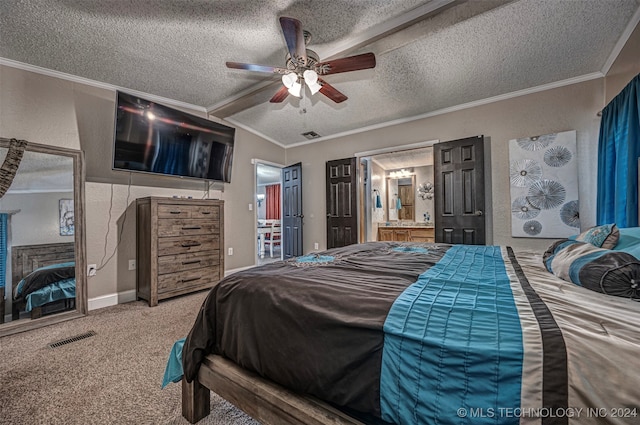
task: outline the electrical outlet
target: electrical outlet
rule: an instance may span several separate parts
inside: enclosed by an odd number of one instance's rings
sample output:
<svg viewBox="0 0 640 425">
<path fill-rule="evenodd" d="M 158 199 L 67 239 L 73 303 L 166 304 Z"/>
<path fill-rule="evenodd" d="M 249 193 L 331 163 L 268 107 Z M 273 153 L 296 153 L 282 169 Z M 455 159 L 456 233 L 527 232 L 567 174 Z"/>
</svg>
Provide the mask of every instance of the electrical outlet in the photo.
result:
<svg viewBox="0 0 640 425">
<path fill-rule="evenodd" d="M 134 259 L 130 259 L 128 265 L 128 270 L 135 270 L 137 266 L 136 260 Z"/>
<path fill-rule="evenodd" d="M 320 243 L 316 242 L 314 244 L 314 249 L 317 250 L 319 249 L 319 244 Z"/>
<path fill-rule="evenodd" d="M 228 255 L 231 256 L 233 255 L 233 249 L 234 248 L 230 247 L 228 249 Z"/>
<path fill-rule="evenodd" d="M 95 276 L 97 272 L 97 265 L 95 264 L 89 264 L 87 267 L 87 275 L 90 276 Z"/>
</svg>

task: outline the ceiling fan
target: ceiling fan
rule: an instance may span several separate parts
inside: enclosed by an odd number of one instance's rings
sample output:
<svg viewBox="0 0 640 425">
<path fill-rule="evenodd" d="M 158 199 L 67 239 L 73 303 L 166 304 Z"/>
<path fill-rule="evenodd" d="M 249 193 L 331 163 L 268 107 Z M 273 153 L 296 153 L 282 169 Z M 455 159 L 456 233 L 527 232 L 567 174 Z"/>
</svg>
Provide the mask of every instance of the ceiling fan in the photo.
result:
<svg viewBox="0 0 640 425">
<path fill-rule="evenodd" d="M 233 62 L 225 62 L 228 68 L 275 74 L 281 74 L 283 85 L 269 101 L 273 103 L 280 103 L 290 94 L 300 98 L 304 82 L 310 90 L 312 95 L 319 92 L 337 103 L 345 101 L 348 97 L 336 89 L 321 78 L 323 76 L 345 72 L 374 68 L 376 64 L 374 53 L 368 53 L 321 62 L 316 52 L 306 48 L 311 36 L 309 32 L 303 30 L 300 20 L 288 17 L 280 17 L 279 19 L 289 53 L 286 56 L 286 67 L 279 67 Z"/>
</svg>

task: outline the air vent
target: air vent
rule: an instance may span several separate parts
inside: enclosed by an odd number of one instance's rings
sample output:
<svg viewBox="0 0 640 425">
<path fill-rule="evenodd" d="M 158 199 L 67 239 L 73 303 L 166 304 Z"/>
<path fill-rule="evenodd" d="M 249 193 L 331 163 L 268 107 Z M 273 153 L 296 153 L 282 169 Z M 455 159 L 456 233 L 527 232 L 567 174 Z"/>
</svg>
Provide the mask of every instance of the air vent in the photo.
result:
<svg viewBox="0 0 640 425">
<path fill-rule="evenodd" d="M 88 331 L 88 332 L 78 335 L 59 341 L 49 344 L 50 349 L 51 348 L 55 348 L 74 342 L 88 338 L 93 336 L 97 334 L 93 331 Z"/>
<path fill-rule="evenodd" d="M 315 132 L 313 131 L 307 131 L 309 132 L 302 133 L 303 136 L 310 140 L 313 139 L 320 138 L 321 136 Z"/>
</svg>

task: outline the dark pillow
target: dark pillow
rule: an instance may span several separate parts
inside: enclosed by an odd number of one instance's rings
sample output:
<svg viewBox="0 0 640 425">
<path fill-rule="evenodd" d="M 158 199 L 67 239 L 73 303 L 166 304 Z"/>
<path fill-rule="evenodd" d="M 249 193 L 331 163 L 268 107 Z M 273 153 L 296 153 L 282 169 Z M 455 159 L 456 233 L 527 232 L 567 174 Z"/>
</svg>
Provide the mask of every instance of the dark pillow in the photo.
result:
<svg viewBox="0 0 640 425">
<path fill-rule="evenodd" d="M 589 243 L 597 247 L 608 249 L 613 249 L 619 241 L 619 230 L 614 222 L 613 224 L 609 224 L 591 227 L 591 228 L 579 234 L 575 239 L 575 240 Z"/>
<path fill-rule="evenodd" d="M 594 291 L 625 298 L 640 299 L 640 260 L 629 253 L 599 248 L 588 243 L 572 240 L 565 239 L 554 242 L 543 254 L 543 262 L 548 271 L 565 280 Z"/>
<path fill-rule="evenodd" d="M 21 298 L 25 297 L 29 294 L 50 284 L 63 280 L 75 277 L 75 262 L 68 262 L 66 263 L 60 263 L 38 268 L 22 279 L 16 288 L 18 292 L 15 294 Z"/>
</svg>

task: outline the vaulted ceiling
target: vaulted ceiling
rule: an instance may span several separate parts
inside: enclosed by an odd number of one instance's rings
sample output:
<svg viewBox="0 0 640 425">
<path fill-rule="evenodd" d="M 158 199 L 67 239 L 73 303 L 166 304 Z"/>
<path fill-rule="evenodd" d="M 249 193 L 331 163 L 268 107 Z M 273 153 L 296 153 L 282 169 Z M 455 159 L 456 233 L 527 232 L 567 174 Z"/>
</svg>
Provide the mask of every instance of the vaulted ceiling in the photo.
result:
<svg viewBox="0 0 640 425">
<path fill-rule="evenodd" d="M 0 18 L 0 63 L 109 86 L 172 104 L 193 106 L 285 147 L 309 142 L 302 134 L 311 131 L 319 134 L 319 140 L 408 120 L 527 91 L 603 77 L 639 20 L 640 0 L 430 0 L 278 0 L 268 1 L 204 0 L 120 0 L 98 1 L 74 0 L 34 0 L 3 2 Z M 278 18 L 282 16 L 297 18 L 311 35 L 310 47 L 324 60 L 369 52 L 376 54 L 376 68 L 326 76 L 325 80 L 349 98 L 338 105 L 319 93 L 312 96 L 307 92 L 300 100 L 289 95 L 283 103 L 269 103 L 270 98 L 281 86 L 280 76 L 226 68 L 226 60 L 284 67 L 287 49 Z"/>
</svg>

